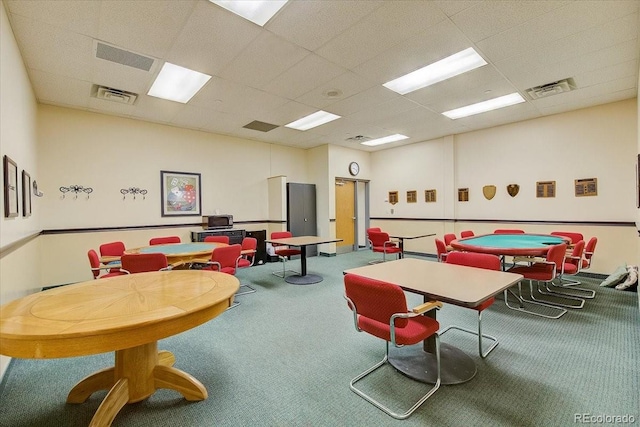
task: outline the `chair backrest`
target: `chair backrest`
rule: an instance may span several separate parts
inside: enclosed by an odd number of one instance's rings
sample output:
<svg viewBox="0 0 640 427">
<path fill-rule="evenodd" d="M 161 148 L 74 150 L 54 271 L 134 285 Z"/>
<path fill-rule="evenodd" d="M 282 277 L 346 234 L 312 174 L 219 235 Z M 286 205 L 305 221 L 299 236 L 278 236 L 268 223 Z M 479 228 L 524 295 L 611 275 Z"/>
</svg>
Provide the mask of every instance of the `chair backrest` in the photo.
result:
<svg viewBox="0 0 640 427">
<path fill-rule="evenodd" d="M 149 244 L 150 245 L 172 244 L 173 243 L 181 243 L 181 240 L 179 236 L 169 236 L 165 237 L 159 237 L 150 239 Z"/>
<path fill-rule="evenodd" d="M 168 266 L 166 255 L 162 253 L 141 253 L 139 254 L 122 254 L 121 261 L 122 269 L 132 274 L 137 273 L 157 271 L 167 268 Z"/>
<path fill-rule="evenodd" d="M 376 247 L 380 247 L 384 246 L 384 243 L 390 240 L 389 235 L 388 233 L 384 232 L 376 232 L 374 231 L 369 233 L 369 239 L 371 242 L 372 246 Z"/>
<path fill-rule="evenodd" d="M 241 255 L 242 248 L 240 244 L 234 244 L 227 246 L 222 246 L 215 248 L 212 252 L 211 261 L 218 263 L 220 267 L 220 271 L 230 274 L 234 274 L 237 267 L 237 262 Z"/>
<path fill-rule="evenodd" d="M 574 246 L 572 250 L 571 257 L 566 259 L 565 262 L 572 264 L 580 268 L 582 264 L 582 259 L 585 247 L 585 243 L 584 240 L 579 240 Z"/>
<path fill-rule="evenodd" d="M 403 291 L 399 286 L 386 282 L 376 280 L 352 274 L 344 275 L 345 295 L 356 307 L 349 307 L 359 315 L 371 321 L 358 320 L 358 325 L 362 330 L 389 341 L 390 328 L 389 324 L 391 316 L 396 313 L 407 313 L 406 299 Z M 395 327 L 404 327 L 409 323 L 407 319 L 398 318 L 395 323 Z"/>
<path fill-rule="evenodd" d="M 597 237 L 593 237 L 585 244 L 584 255 L 585 259 L 586 259 L 590 262 L 593 255 L 598 241 Z"/>
<path fill-rule="evenodd" d="M 525 234 L 525 232 L 524 230 L 516 229 L 496 229 L 493 234 Z"/>
<path fill-rule="evenodd" d="M 500 258 L 495 255 L 479 253 L 453 251 L 455 252 L 449 252 L 446 258 L 446 263 L 473 267 L 499 271 L 501 270 L 501 265 Z"/>
<path fill-rule="evenodd" d="M 257 248 L 257 239 L 252 237 L 246 237 L 242 239 L 241 247 L 242 251 L 253 250 L 255 251 Z"/>
<path fill-rule="evenodd" d="M 435 242 L 437 253 L 438 261 L 443 261 L 442 257 L 447 254 L 446 246 L 443 240 L 436 238 L 435 237 Z"/>
<path fill-rule="evenodd" d="M 293 237 L 291 232 L 287 231 L 280 231 L 276 232 L 272 232 L 271 235 L 271 239 L 277 239 Z"/>
<path fill-rule="evenodd" d="M 207 236 L 204 238 L 204 242 L 208 242 L 223 243 L 228 245 L 230 241 L 229 236 L 223 235 L 218 235 L 214 236 Z"/>
<path fill-rule="evenodd" d="M 449 246 L 450 242 L 457 239 L 456 235 L 453 233 L 448 233 L 446 234 L 445 234 L 443 239 L 446 246 Z"/>
<path fill-rule="evenodd" d="M 372 232 L 380 232 L 382 231 L 380 227 L 371 227 L 367 229 L 366 230 L 366 235 L 368 240 L 370 240 L 369 235 Z"/>
<path fill-rule="evenodd" d="M 575 244 L 581 240 L 585 240 L 582 234 L 581 233 L 571 232 L 558 231 L 554 231 L 549 234 L 556 236 L 566 237 L 570 239 L 572 244 Z"/>
<path fill-rule="evenodd" d="M 99 269 L 100 265 L 99 257 L 96 251 L 92 249 L 91 248 L 88 252 L 88 257 L 94 278 L 94 279 L 98 278 L 100 271 Z"/>
<path fill-rule="evenodd" d="M 461 231 L 461 238 L 464 238 L 471 237 L 475 236 L 474 232 L 470 230 L 463 230 L 465 231 Z"/>
<path fill-rule="evenodd" d="M 561 244 L 557 245 L 552 245 L 547 252 L 546 261 L 555 263 L 556 267 L 556 275 L 561 274 L 566 253 L 567 248 L 567 244 Z"/>
<path fill-rule="evenodd" d="M 113 242 L 107 243 L 100 245 L 99 250 L 101 256 L 121 256 L 125 250 L 125 246 L 123 242 L 117 241 Z"/>
</svg>

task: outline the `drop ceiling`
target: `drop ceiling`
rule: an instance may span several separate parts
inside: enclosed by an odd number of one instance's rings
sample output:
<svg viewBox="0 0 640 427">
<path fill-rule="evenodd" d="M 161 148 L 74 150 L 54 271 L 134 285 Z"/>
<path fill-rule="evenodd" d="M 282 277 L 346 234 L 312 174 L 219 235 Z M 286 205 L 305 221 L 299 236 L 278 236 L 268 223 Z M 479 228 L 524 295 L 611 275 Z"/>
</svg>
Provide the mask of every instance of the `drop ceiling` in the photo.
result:
<svg viewBox="0 0 640 427">
<path fill-rule="evenodd" d="M 292 0 L 262 28 L 206 0 L 144 1 L 71 1 L 3 0 L 38 102 L 306 149 L 328 144 L 373 151 L 636 97 L 638 92 L 640 1 L 456 1 Z M 489 63 L 484 67 L 402 96 L 385 88 L 381 84 L 472 46 Z M 145 95 L 165 61 L 213 76 L 203 89 L 186 105 Z M 457 120 L 447 119 L 441 112 L 518 91 L 528 101 L 514 106 Z M 101 44 L 154 60 L 148 71 L 96 57 L 96 49 Z M 283 126 L 320 109 L 343 118 L 303 132 Z M 527 89 L 570 78 L 575 82 L 575 90 L 534 99 L 527 95 Z M 98 85 L 139 95 L 132 106 L 93 96 Z M 358 142 L 398 133 L 410 136 L 406 140 L 378 147 L 365 147 Z M 278 126 L 266 132 L 245 126 L 255 121 Z"/>
</svg>

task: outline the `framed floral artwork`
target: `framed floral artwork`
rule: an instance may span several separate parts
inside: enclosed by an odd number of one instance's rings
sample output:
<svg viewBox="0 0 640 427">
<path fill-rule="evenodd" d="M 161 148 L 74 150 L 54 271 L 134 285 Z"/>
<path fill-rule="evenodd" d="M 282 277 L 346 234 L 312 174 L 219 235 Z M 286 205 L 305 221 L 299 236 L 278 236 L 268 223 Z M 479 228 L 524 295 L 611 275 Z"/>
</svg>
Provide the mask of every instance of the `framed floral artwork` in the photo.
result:
<svg viewBox="0 0 640 427">
<path fill-rule="evenodd" d="M 201 175 L 198 173 L 194 173 L 170 171 L 161 171 L 161 194 L 162 210 L 161 214 L 163 217 L 170 216 L 201 216 Z"/>
<path fill-rule="evenodd" d="M 22 173 L 22 198 L 23 216 L 28 217 L 32 215 L 32 210 L 31 187 L 32 187 L 30 174 L 23 170 Z"/>
<path fill-rule="evenodd" d="M 19 213 L 18 188 L 18 171 L 17 164 L 11 159 L 5 155 L 3 159 L 4 181 L 4 217 L 17 217 Z"/>
</svg>

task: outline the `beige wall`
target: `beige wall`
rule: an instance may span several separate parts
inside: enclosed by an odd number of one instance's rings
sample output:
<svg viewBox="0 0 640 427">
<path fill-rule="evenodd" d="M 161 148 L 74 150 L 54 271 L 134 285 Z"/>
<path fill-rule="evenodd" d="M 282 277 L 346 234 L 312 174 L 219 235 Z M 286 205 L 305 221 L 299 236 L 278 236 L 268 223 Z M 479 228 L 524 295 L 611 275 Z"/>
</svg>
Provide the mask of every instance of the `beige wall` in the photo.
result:
<svg viewBox="0 0 640 427">
<path fill-rule="evenodd" d="M 628 100 L 443 138 L 435 140 L 372 153 L 371 216 L 385 218 L 422 218 L 436 221 L 379 221 L 375 223 L 393 232 L 425 232 L 439 235 L 471 228 L 477 233 L 489 232 L 501 225 L 494 223 L 463 223 L 464 219 L 504 220 L 507 225 L 509 220 L 530 221 L 634 222 L 637 217 L 634 197 L 628 197 L 635 192 L 634 162 L 637 144 L 637 100 Z M 635 226 L 569 226 L 584 232 L 586 238 L 593 236 L 599 237 L 598 252 L 592 271 L 607 274 L 623 263 L 638 264 L 638 246 Z M 574 179 L 598 177 L 598 197 L 574 197 Z M 555 180 L 557 184 L 557 197 L 550 199 L 535 198 L 535 181 Z M 407 242 L 407 250 L 435 253 L 433 238 Z M 526 224 L 518 227 L 534 232 L 547 232 L 567 228 L 567 226 L 548 224 Z M 482 196 L 482 187 L 489 184 L 497 185 L 497 195 L 490 202 Z M 457 202 L 456 189 L 467 186 L 470 190 L 470 202 Z M 437 203 L 424 203 L 425 189 L 437 189 Z M 517 197 L 511 198 L 506 192 L 506 184 L 517 183 L 521 188 Z M 393 206 L 386 202 L 388 191 L 399 191 L 400 202 Z M 407 190 L 418 190 L 418 203 L 406 204 Z"/>
</svg>

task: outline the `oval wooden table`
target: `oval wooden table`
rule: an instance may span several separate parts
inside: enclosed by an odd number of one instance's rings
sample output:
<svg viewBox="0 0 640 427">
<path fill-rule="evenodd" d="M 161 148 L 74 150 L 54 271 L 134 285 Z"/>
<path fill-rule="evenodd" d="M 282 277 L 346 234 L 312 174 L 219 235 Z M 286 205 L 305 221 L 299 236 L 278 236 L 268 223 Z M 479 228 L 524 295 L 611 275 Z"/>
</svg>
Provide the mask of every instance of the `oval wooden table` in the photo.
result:
<svg viewBox="0 0 640 427">
<path fill-rule="evenodd" d="M 80 356 L 115 351 L 115 366 L 101 370 L 83 379 L 72 388 L 67 397 L 67 403 L 82 403 L 97 390 L 110 390 L 91 420 L 90 426 L 109 426 L 123 405 L 144 400 L 161 388 L 173 389 L 192 402 L 207 399 L 207 391 L 203 384 L 187 373 L 173 367 L 176 358 L 168 351 L 157 351 L 157 341 L 190 329 L 216 317 L 230 307 L 239 285 L 238 279 L 231 275 L 207 271 L 182 270 L 125 275 L 64 286 L 33 294 L 0 306 L 0 354 L 21 358 L 56 358 Z"/>
<path fill-rule="evenodd" d="M 133 248 L 125 250 L 124 254 L 155 253 L 162 253 L 166 255 L 168 263 L 174 266 L 179 266 L 183 264 L 188 264 L 198 259 L 206 258 L 210 258 L 212 251 L 217 247 L 228 245 L 224 243 L 212 242 L 191 242 L 187 243 L 181 243 L 154 245 L 146 246 L 137 248 Z"/>
</svg>

